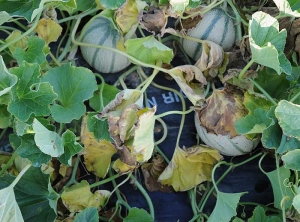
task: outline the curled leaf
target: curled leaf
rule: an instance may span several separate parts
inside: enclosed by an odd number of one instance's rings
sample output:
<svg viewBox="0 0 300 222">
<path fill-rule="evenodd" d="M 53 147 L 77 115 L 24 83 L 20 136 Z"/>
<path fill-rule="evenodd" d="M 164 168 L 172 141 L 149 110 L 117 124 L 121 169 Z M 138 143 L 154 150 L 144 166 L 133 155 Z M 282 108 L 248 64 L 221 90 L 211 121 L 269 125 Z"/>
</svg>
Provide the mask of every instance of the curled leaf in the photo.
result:
<svg viewBox="0 0 300 222">
<path fill-rule="evenodd" d="M 188 190 L 201 183 L 205 181 L 211 181 L 211 174 L 213 167 L 216 163 L 222 159 L 222 157 L 217 150 L 203 145 L 199 145 L 201 146 L 196 146 L 185 149 L 181 149 L 178 147 L 176 147 L 171 161 L 167 167 L 159 177 L 158 180 L 163 184 L 172 185 L 175 191 L 184 191 Z"/>
<path fill-rule="evenodd" d="M 142 20 L 140 21 L 141 27 L 154 34 L 159 33 L 157 32 L 162 32 L 165 28 L 168 20 L 166 15 L 165 14 L 163 9 L 160 9 L 153 6 L 150 6 L 147 12 L 142 16 Z"/>
<path fill-rule="evenodd" d="M 205 98 L 205 92 L 204 87 L 207 83 L 205 78 L 202 73 L 200 69 L 195 66 L 189 65 L 183 65 L 174 68 L 170 70 L 170 74 L 174 79 L 180 87 L 181 89 L 191 102 L 196 106 L 201 106 Z"/>
<path fill-rule="evenodd" d="M 86 180 L 82 180 L 81 182 L 74 185 L 70 187 L 71 188 L 66 187 L 61 195 L 61 199 L 62 199 L 64 205 L 68 208 L 70 212 L 78 212 L 83 210 L 89 207 L 95 207 L 98 209 L 102 208 L 105 204 L 107 199 L 111 196 L 109 191 L 102 190 L 98 190 L 94 193 L 91 192 L 90 189 L 88 182 Z"/>
<path fill-rule="evenodd" d="M 50 19 L 43 18 L 39 21 L 38 25 L 35 30 L 38 34 L 39 37 L 44 39 L 46 42 L 46 44 L 49 44 L 51 42 L 56 42 L 62 31 L 62 27 L 56 22 Z"/>
<path fill-rule="evenodd" d="M 222 64 L 224 57 L 224 51 L 222 48 L 222 47 L 215 43 L 210 41 L 205 41 L 202 45 L 203 48 L 201 56 L 196 63 L 195 66 L 199 68 L 202 72 L 209 69 L 218 67 Z"/>
</svg>

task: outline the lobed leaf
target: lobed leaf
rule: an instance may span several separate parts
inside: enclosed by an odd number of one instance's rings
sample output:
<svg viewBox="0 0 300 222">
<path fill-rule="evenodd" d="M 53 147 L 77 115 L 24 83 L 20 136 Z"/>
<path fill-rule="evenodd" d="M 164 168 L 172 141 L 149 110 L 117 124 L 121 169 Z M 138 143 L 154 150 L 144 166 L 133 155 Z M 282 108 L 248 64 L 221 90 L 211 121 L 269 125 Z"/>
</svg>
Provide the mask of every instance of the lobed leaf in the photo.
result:
<svg viewBox="0 0 300 222">
<path fill-rule="evenodd" d="M 45 41 L 42 39 L 36 36 L 32 36 L 28 38 L 27 48 L 26 49 L 22 48 L 16 48 L 13 55 L 16 59 L 19 65 L 21 65 L 25 61 L 29 63 L 36 63 L 40 65 L 46 62 L 46 55 L 49 48 L 45 45 Z"/>
<path fill-rule="evenodd" d="M 36 116 L 47 116 L 51 113 L 50 105 L 57 96 L 53 91 L 53 89 L 50 84 L 45 82 L 41 82 L 41 79 L 39 78 L 40 72 L 40 68 L 38 64 L 30 64 L 24 61 L 20 67 L 10 69 L 11 73 L 12 73 L 18 77 L 18 82 L 12 89 L 12 100 L 8 106 L 8 111 L 18 119 L 24 122 L 26 122 L 33 113 Z"/>
<path fill-rule="evenodd" d="M 86 108 L 83 102 L 93 96 L 93 92 L 98 89 L 97 88 L 96 80 L 94 75 L 88 68 L 70 66 L 68 63 L 59 67 L 53 68 L 43 75 L 42 81 L 49 82 L 53 87 L 55 93 L 57 93 L 58 97 L 57 99 L 59 103 L 57 103 L 51 106 L 51 113 L 53 118 L 56 122 L 63 123 L 69 123 L 74 119 L 78 119 L 86 112 Z"/>
</svg>

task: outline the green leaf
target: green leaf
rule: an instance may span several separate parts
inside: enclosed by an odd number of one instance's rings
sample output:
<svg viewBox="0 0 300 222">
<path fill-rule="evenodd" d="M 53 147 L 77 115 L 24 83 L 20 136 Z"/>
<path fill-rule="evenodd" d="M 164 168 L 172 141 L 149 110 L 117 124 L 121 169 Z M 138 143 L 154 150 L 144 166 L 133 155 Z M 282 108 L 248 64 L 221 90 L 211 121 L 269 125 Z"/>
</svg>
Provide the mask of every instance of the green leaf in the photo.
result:
<svg viewBox="0 0 300 222">
<path fill-rule="evenodd" d="M 97 222 L 99 221 L 99 217 L 97 208 L 93 207 L 89 207 L 85 209 L 78 214 L 76 216 L 74 220 L 74 222 Z"/>
<path fill-rule="evenodd" d="M 288 1 L 290 5 L 292 10 L 296 10 L 299 11 L 300 7 L 300 1 L 298 0 L 288 0 Z"/>
<path fill-rule="evenodd" d="M 213 211 L 208 220 L 208 222 L 217 222 L 215 221 L 222 222 L 226 222 L 230 221 L 232 217 L 236 216 L 237 213 L 236 210 L 238 204 L 241 196 L 246 193 L 225 193 L 218 191 L 217 194 L 217 202 L 215 207 Z"/>
<path fill-rule="evenodd" d="M 117 9 L 123 5 L 126 1 L 127 0 L 99 0 L 100 3 L 103 7 L 114 10 Z"/>
<path fill-rule="evenodd" d="M 27 134 L 23 136 L 19 138 L 21 138 L 21 142 L 20 146 L 19 146 L 16 151 L 20 157 L 29 159 L 34 167 L 39 167 L 43 164 L 47 164 L 51 159 L 51 156 L 44 153 L 38 148 L 35 142 L 33 134 Z"/>
<path fill-rule="evenodd" d="M 259 222 L 257 221 L 262 222 L 282 222 L 282 219 L 278 216 L 266 216 L 264 208 L 263 208 L 260 206 L 256 206 L 253 212 L 253 216 L 247 220 L 249 221 L 247 222 Z"/>
<path fill-rule="evenodd" d="M 300 212 L 300 200 L 299 187 L 297 187 L 297 194 L 293 199 L 293 203 L 292 204 L 294 208 L 298 211 L 299 214 Z"/>
<path fill-rule="evenodd" d="M 272 119 L 268 118 L 267 115 L 268 111 L 259 108 L 257 109 L 256 109 L 252 115 L 248 115 L 235 121 L 234 126 L 236 130 L 239 134 L 250 134 L 261 133 L 272 123 Z"/>
<path fill-rule="evenodd" d="M 296 149 L 288 152 L 282 156 L 282 159 L 284 163 L 284 165 L 287 169 L 296 170 L 300 170 L 300 149 Z"/>
<path fill-rule="evenodd" d="M 23 222 L 24 220 L 21 212 L 17 202 L 16 201 L 15 195 L 14 188 L 19 181 L 20 179 L 30 166 L 31 165 L 26 165 L 22 171 L 20 173 L 15 179 L 11 180 L 11 182 L 7 187 L 0 190 L 0 221 L 11 222 Z"/>
<path fill-rule="evenodd" d="M 287 136 L 294 137 L 297 139 L 300 139 L 300 105 L 297 105 L 289 102 L 285 100 L 281 100 L 278 104 L 277 108 L 275 110 L 275 115 L 277 118 L 279 122 L 279 124 L 283 131 Z"/>
<path fill-rule="evenodd" d="M 262 143 L 265 148 L 273 149 L 277 149 L 280 145 L 282 135 L 282 131 L 279 125 L 278 124 L 277 118 L 275 116 L 274 111 L 276 107 L 274 106 L 268 111 L 267 116 L 268 118 L 272 119 L 272 121 L 271 123 L 263 132 L 261 140 Z M 279 150 L 276 151 L 279 152 Z"/>
<path fill-rule="evenodd" d="M 265 67 L 264 69 L 258 71 L 258 76 L 255 80 L 270 96 L 279 100 L 283 99 L 287 99 L 288 97 L 287 89 L 290 87 L 290 82 L 287 80 L 285 75 L 277 75 L 276 73 L 273 69 Z M 259 91 L 255 89 L 255 91 L 259 92 Z"/>
<path fill-rule="evenodd" d="M 279 74 L 281 74 L 282 70 L 286 71 L 290 69 L 291 71 L 291 66 L 289 62 L 285 58 L 285 56 L 280 52 L 283 52 L 286 41 L 287 34 L 286 30 L 279 31 L 279 24 L 277 20 L 268 14 L 260 11 L 253 14 L 249 24 L 250 44 L 252 55 L 252 60 L 257 63 L 274 69 Z"/>
<path fill-rule="evenodd" d="M 28 48 L 25 50 L 21 48 L 16 48 L 13 55 L 16 59 L 19 65 L 22 65 L 23 61 L 25 61 L 29 63 L 36 63 L 41 65 L 42 64 L 47 61 L 46 60 L 45 47 L 47 48 L 45 41 L 45 40 L 36 36 L 32 36 L 28 38 Z"/>
<path fill-rule="evenodd" d="M 64 150 L 61 137 L 55 132 L 49 130 L 44 126 L 36 119 L 35 118 L 32 125 L 35 133 L 34 138 L 36 144 L 39 149 L 44 153 L 49 155 L 53 157 L 58 157 L 64 153 Z"/>
<path fill-rule="evenodd" d="M 292 18 L 296 17 L 300 17 L 300 13 L 299 12 L 295 10 L 296 11 L 292 10 L 292 9 L 289 2 L 286 0 L 273 0 L 280 12 L 280 16 L 285 16 L 294 17 Z"/>
<path fill-rule="evenodd" d="M 280 168 L 270 172 L 266 173 L 266 174 L 270 181 L 272 186 L 274 197 L 274 205 L 277 209 L 281 209 L 281 203 L 282 199 L 286 196 L 290 197 L 290 198 L 284 205 L 285 209 L 289 208 L 291 206 L 293 197 L 294 195 L 292 190 L 290 187 L 286 186 L 286 180 L 288 180 L 290 176 L 290 170 L 282 166 Z M 280 180 L 279 182 L 278 175 L 280 175 Z M 281 191 L 282 188 L 282 193 Z"/>
<path fill-rule="evenodd" d="M 111 102 L 120 91 L 119 89 L 112 85 L 106 84 L 107 83 L 102 83 L 98 86 L 98 90 L 94 92 L 93 97 L 89 99 L 89 103 L 90 107 L 94 109 L 96 111 L 100 111 L 110 102 Z M 100 94 L 102 86 L 103 87 L 102 92 Z M 103 108 L 102 106 L 103 103 Z"/>
<path fill-rule="evenodd" d="M 99 113 L 93 112 L 87 114 L 87 128 L 89 132 L 92 132 L 97 140 L 106 140 L 110 142 L 113 142 L 112 138 L 111 138 L 108 130 L 109 128 L 107 119 L 102 119 L 100 120 L 95 116 Z"/>
<path fill-rule="evenodd" d="M 141 38 L 129 39 L 125 42 L 126 52 L 130 55 L 143 62 L 150 64 L 156 64 L 156 62 L 160 60 L 164 63 L 165 63 L 169 64 L 173 58 L 173 50 L 164 45 L 157 40 L 156 40 L 152 35 L 147 37 Z"/>
<path fill-rule="evenodd" d="M 9 73 L 7 69 L 3 60 L 3 58 L 0 54 L 0 96 L 1 96 L 10 91 L 12 87 L 16 84 L 18 80 L 16 76 Z"/>
<path fill-rule="evenodd" d="M 12 118 L 10 114 L 7 110 L 7 106 L 5 105 L 0 105 L 0 129 L 3 129 L 8 127 L 11 126 Z"/>
<path fill-rule="evenodd" d="M 11 18 L 9 14 L 8 13 L 4 11 L 0 11 L 0 25 L 1 25 L 6 22 Z"/>
<path fill-rule="evenodd" d="M 13 222 L 22 222 L 24 221 L 19 207 L 15 199 L 15 195 L 14 192 L 13 187 L 10 186 L 1 190 L 0 191 L 0 221 Z"/>
<path fill-rule="evenodd" d="M 135 208 L 135 207 L 130 209 L 126 218 L 124 218 L 124 222 L 141 222 L 139 221 L 148 222 L 152 222 L 154 221 L 150 214 L 145 210 L 143 209 Z"/>
<path fill-rule="evenodd" d="M 68 130 L 62 134 L 62 141 L 64 149 L 64 153 L 59 157 L 58 158 L 59 161 L 64 164 L 67 165 L 71 166 L 72 164 L 72 156 L 73 156 L 78 153 L 83 149 L 81 145 L 80 144 L 76 142 L 76 136 L 72 131 Z"/>
<path fill-rule="evenodd" d="M 15 187 L 14 189 L 17 202 L 21 210 L 25 222 L 39 221 L 48 222 L 53 222 L 56 217 L 56 213 L 57 203 L 59 196 L 52 188 L 50 182 L 50 175 L 42 173 L 41 169 L 34 167 L 30 167 L 22 177 Z M 7 187 L 13 181 L 15 177 L 10 175 L 6 175 L 0 178 L 0 187 Z"/>
<path fill-rule="evenodd" d="M 53 68 L 48 71 L 42 78 L 43 81 L 48 82 L 52 85 L 55 93 L 57 93 L 59 103 L 52 105 L 51 110 L 53 119 L 57 122 L 62 123 L 70 123 L 74 119 L 79 119 L 86 112 L 86 108 L 83 102 L 93 96 L 93 93 L 97 88 L 96 80 L 94 75 L 88 68 L 70 66 L 68 63 L 59 67 Z"/>
<path fill-rule="evenodd" d="M 17 84 L 12 88 L 12 100 L 8 107 L 8 111 L 20 120 L 26 122 L 29 118 L 31 114 L 35 114 L 37 116 L 47 116 L 51 113 L 50 105 L 56 97 L 50 84 L 45 82 L 41 82 L 39 77 L 40 73 L 40 67 L 36 64 L 29 64 L 24 61 L 22 66 L 10 69 L 11 72 L 17 76 L 19 80 Z"/>
</svg>

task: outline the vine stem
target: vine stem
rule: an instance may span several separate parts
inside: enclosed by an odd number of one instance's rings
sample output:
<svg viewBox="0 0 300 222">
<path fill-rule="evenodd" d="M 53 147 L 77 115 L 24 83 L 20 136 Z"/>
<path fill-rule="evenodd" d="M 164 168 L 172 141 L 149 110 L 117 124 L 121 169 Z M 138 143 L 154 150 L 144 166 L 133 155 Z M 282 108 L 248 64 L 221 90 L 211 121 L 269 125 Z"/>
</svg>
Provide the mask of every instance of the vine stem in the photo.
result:
<svg viewBox="0 0 300 222">
<path fill-rule="evenodd" d="M 73 184 L 77 183 L 76 176 L 76 175 L 78 168 L 80 160 L 80 156 L 78 154 L 74 165 L 73 168 L 72 174 L 70 180 L 66 183 L 65 187 L 68 187 Z M 60 191 L 63 192 L 63 191 L 64 190 Z"/>
<path fill-rule="evenodd" d="M 156 146 L 161 143 L 165 140 L 168 134 L 167 127 L 166 123 L 160 118 L 157 118 L 156 116 L 155 120 L 161 123 L 161 124 L 163 128 L 163 136 L 157 141 L 155 141 L 154 146 Z"/>
<path fill-rule="evenodd" d="M 4 173 L 10 166 L 18 155 L 16 151 L 14 151 L 14 152 L 9 160 L 3 167 L 0 172 L 0 176 L 2 176 Z"/>
<path fill-rule="evenodd" d="M 157 74 L 158 74 L 159 70 L 155 69 L 154 68 L 153 72 L 149 78 L 147 78 L 147 81 L 143 87 L 140 91 L 142 92 L 140 93 L 144 93 L 151 83 Z M 156 63 L 157 64 L 155 65 L 160 67 L 162 65 L 162 61 L 160 60 Z"/>
<path fill-rule="evenodd" d="M 162 118 L 162 117 L 174 114 L 185 115 L 190 113 L 194 111 L 193 109 L 188 109 L 190 110 L 183 111 L 175 110 L 169 111 L 159 114 L 155 116 L 156 120 L 158 118 Z"/>
<path fill-rule="evenodd" d="M 262 153 L 257 153 L 259 154 L 254 155 L 246 160 L 236 164 L 232 163 L 228 163 L 224 161 L 221 161 L 216 164 L 213 169 L 212 174 L 212 180 L 213 186 L 208 193 L 205 198 L 201 207 L 200 208 L 200 212 L 202 212 L 207 201 L 214 189 L 218 192 L 217 186 L 225 177 L 233 168 L 240 166 L 249 162 L 262 155 Z M 216 182 L 214 178 L 214 174 L 217 167 L 221 166 L 222 164 L 226 165 L 230 166 L 229 167 Z"/>
<path fill-rule="evenodd" d="M 99 100 L 100 106 L 100 110 L 98 111 L 102 111 L 104 109 L 103 96 L 102 96 L 104 88 L 105 81 L 104 79 L 100 74 L 96 73 L 95 72 L 95 76 L 101 80 L 101 85 L 99 91 L 99 98 L 100 102 Z"/>
<path fill-rule="evenodd" d="M 243 68 L 238 77 L 241 81 L 242 80 L 246 72 L 251 66 L 254 62 L 254 61 L 255 60 L 251 59 L 244 68 Z"/>
<path fill-rule="evenodd" d="M 293 103 L 300 95 L 300 92 L 299 92 L 294 96 L 293 95 L 292 100 L 291 98 L 289 102 Z"/>
<path fill-rule="evenodd" d="M 155 216 L 154 207 L 150 197 L 149 196 L 147 192 L 143 187 L 137 180 L 133 175 L 130 175 L 130 179 L 131 178 L 133 182 L 142 194 L 146 200 L 147 203 L 149 207 L 150 214 L 154 221 Z"/>
<path fill-rule="evenodd" d="M 0 136 L 0 141 L 1 141 L 5 134 L 8 128 L 4 128 L 1 133 Z"/>
<path fill-rule="evenodd" d="M 285 201 L 287 201 L 287 198 L 285 198 L 285 194 L 284 196 L 281 180 L 281 176 L 279 170 L 280 166 L 279 165 L 279 158 L 277 153 L 275 151 L 275 158 L 277 171 L 277 175 L 282 199 L 280 204 L 282 211 L 283 222 L 286 222 L 285 211 Z M 282 134 L 281 142 L 280 145 L 278 149 L 281 150 L 282 150 L 282 147 L 285 146 L 286 142 L 286 135 L 284 134 Z"/>
<path fill-rule="evenodd" d="M 111 181 L 121 176 L 118 174 L 116 174 L 106 179 L 102 180 L 98 182 L 96 182 L 90 185 L 90 188 L 92 188 L 102 185 Z"/>
</svg>

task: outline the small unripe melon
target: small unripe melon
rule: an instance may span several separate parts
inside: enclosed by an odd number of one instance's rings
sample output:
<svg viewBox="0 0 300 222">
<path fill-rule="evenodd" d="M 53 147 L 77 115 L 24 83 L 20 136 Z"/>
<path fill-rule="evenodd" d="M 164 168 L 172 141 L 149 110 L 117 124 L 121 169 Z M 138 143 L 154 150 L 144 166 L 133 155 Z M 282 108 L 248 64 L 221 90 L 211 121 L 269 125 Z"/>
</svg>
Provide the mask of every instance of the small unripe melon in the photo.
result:
<svg viewBox="0 0 300 222">
<path fill-rule="evenodd" d="M 107 47 L 116 48 L 117 43 L 121 39 L 121 35 L 114 25 L 111 20 L 103 16 L 96 16 L 91 19 L 85 26 L 83 29 L 83 35 L 82 42 L 85 43 L 105 46 Z M 110 50 L 84 46 L 80 46 L 81 50 L 83 56 L 87 63 L 101 73 L 113 73 L 118 72 L 129 66 L 130 63 L 126 56 L 124 56 L 116 52 Z"/>
<path fill-rule="evenodd" d="M 232 18 L 228 16 L 224 10 L 219 8 L 216 8 L 211 10 L 205 14 L 200 22 L 192 29 L 187 32 L 187 35 L 196 38 L 203 40 L 208 40 L 213 42 L 219 45 L 226 51 L 233 47 L 236 37 L 236 30 L 234 24 L 234 22 Z M 202 44 L 195 42 L 195 41 L 183 39 L 182 45 L 186 53 L 192 58 L 197 61 L 200 58 L 202 50 Z"/>
</svg>

